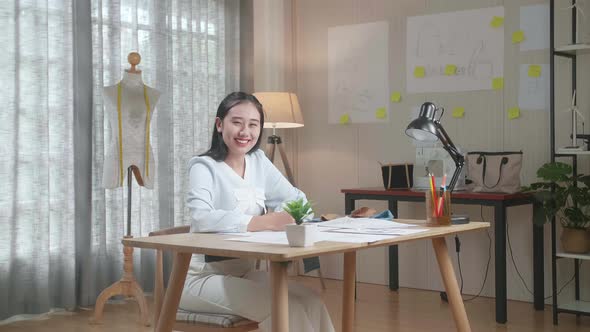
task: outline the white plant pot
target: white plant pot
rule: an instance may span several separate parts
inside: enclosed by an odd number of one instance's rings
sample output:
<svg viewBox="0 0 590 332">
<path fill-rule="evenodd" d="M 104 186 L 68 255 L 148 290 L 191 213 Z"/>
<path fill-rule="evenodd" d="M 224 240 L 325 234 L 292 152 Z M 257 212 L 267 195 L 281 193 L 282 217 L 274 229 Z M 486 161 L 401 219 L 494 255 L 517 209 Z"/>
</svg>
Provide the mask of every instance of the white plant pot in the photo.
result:
<svg viewBox="0 0 590 332">
<path fill-rule="evenodd" d="M 290 247 L 306 247 L 314 245 L 317 236 L 318 230 L 316 225 L 312 225 L 308 224 L 304 225 L 299 225 L 294 224 L 290 225 L 286 225 L 286 234 Z"/>
</svg>

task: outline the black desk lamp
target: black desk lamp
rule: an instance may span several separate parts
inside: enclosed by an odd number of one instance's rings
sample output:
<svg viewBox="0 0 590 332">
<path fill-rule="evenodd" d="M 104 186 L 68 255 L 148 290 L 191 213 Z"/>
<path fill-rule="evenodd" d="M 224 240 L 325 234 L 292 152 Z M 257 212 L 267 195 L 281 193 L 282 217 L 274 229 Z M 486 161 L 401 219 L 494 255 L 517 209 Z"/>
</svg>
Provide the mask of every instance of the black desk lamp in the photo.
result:
<svg viewBox="0 0 590 332">
<path fill-rule="evenodd" d="M 452 192 L 460 175 L 465 163 L 465 158 L 458 150 L 442 126 L 440 120 L 444 112 L 444 107 L 437 108 L 432 102 L 426 102 L 421 105 L 418 117 L 409 124 L 405 132 L 408 136 L 418 141 L 425 142 L 436 142 L 440 140 L 445 150 L 449 153 L 455 164 L 456 168 L 447 189 Z M 468 216 L 452 216 L 452 223 L 464 223 L 468 222 Z M 436 117 L 437 113 L 440 113 L 437 120 Z"/>
</svg>

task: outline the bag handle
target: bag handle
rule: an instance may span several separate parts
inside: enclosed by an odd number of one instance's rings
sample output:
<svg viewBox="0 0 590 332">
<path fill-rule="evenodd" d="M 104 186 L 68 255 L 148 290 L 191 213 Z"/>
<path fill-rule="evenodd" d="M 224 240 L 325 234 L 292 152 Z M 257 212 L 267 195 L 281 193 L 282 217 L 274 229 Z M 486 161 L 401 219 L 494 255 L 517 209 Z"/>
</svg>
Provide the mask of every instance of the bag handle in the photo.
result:
<svg viewBox="0 0 590 332">
<path fill-rule="evenodd" d="M 496 187 L 499 183 L 502 177 L 502 172 L 503 166 L 507 164 L 509 160 L 508 157 L 502 157 L 501 162 L 499 168 L 499 174 L 497 182 L 492 186 L 488 186 L 485 181 L 487 162 L 486 156 L 484 154 L 480 154 L 480 155 L 477 160 L 478 165 L 479 164 L 483 161 L 482 181 L 484 186 L 488 189 L 492 189 Z"/>
<path fill-rule="evenodd" d="M 388 187 L 385 189 L 390 189 L 392 185 L 391 182 L 393 169 L 393 165 L 389 165 L 388 168 L 389 166 L 388 177 Z"/>
</svg>

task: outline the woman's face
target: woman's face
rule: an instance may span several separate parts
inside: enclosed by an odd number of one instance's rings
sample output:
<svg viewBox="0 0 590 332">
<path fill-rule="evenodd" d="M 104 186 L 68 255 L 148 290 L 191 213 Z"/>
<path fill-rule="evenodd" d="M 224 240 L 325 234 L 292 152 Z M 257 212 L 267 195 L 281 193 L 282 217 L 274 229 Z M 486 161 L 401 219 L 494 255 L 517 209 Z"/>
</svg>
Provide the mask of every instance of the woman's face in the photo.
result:
<svg viewBox="0 0 590 332">
<path fill-rule="evenodd" d="M 228 148 L 228 155 L 238 156 L 247 154 L 256 143 L 261 133 L 260 122 L 260 114 L 254 105 L 248 102 L 245 102 L 232 107 L 223 120 L 216 118 L 216 130 L 221 133 L 224 141 Z"/>
</svg>

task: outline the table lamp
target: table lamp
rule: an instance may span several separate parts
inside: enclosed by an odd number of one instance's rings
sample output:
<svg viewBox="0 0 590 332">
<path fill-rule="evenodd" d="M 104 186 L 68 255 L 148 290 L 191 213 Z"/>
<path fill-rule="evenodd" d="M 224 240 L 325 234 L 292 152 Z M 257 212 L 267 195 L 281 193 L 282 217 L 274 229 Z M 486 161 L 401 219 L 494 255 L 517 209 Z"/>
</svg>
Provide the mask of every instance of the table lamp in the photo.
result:
<svg viewBox="0 0 590 332">
<path fill-rule="evenodd" d="M 276 128 L 295 128 L 304 126 L 303 118 L 297 96 L 293 93 L 285 92 L 257 92 L 253 94 L 260 102 L 263 106 L 265 114 L 265 119 L 264 128 L 273 128 L 272 135 L 268 137 L 267 143 L 271 145 L 269 153 L 269 158 L 273 163 L 276 147 L 278 146 L 281 157 L 288 179 L 292 185 L 296 184 L 285 152 L 282 145 L 282 138 L 276 134 Z"/>
<path fill-rule="evenodd" d="M 411 122 L 406 129 L 405 133 L 410 137 L 421 142 L 436 142 L 440 140 L 445 150 L 449 153 L 455 164 L 456 168 L 447 188 L 452 194 L 452 192 L 463 168 L 465 163 L 465 158 L 458 150 L 444 129 L 440 122 L 444 112 L 444 108 L 439 108 L 431 102 L 426 102 L 421 105 L 418 117 Z M 468 222 L 468 216 L 452 216 L 452 223 L 463 223 Z M 440 113 L 437 120 L 436 117 L 437 113 Z"/>
</svg>

